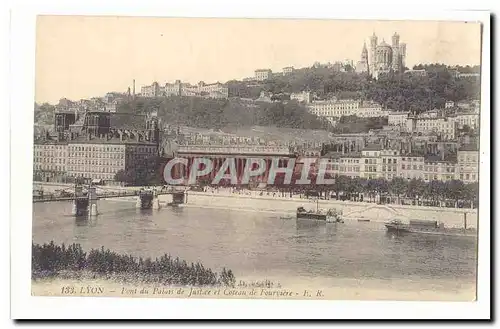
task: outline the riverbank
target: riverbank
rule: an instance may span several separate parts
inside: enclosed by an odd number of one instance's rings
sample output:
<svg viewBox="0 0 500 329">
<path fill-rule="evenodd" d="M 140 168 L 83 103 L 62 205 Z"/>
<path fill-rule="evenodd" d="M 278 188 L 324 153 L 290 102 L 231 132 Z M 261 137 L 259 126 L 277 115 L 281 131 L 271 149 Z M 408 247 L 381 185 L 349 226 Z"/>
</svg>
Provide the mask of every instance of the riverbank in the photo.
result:
<svg viewBox="0 0 500 329">
<path fill-rule="evenodd" d="M 317 206 L 322 209 L 334 208 L 343 212 L 343 217 L 347 220 L 354 220 L 363 219 L 378 222 L 385 222 L 393 218 L 408 219 L 434 220 L 443 222 L 446 227 L 464 228 L 464 215 L 466 211 L 467 228 L 477 228 L 478 218 L 476 209 L 443 208 L 419 206 L 389 205 L 359 202 L 328 200 L 318 200 L 306 199 L 297 197 L 263 196 L 256 194 L 217 193 L 188 191 L 187 206 L 196 206 L 220 209 L 235 209 L 239 210 L 272 212 L 286 214 L 294 214 L 297 208 L 302 206 L 308 209 L 315 209 Z M 160 202 L 170 202 L 171 196 L 160 196 Z"/>
<path fill-rule="evenodd" d="M 344 220 L 368 220 L 376 222 L 385 222 L 396 217 L 403 220 L 416 219 L 441 221 L 447 227 L 464 228 L 464 219 L 468 228 L 478 228 L 478 214 L 477 209 L 436 207 L 390 204 L 380 204 L 365 202 L 339 201 L 334 199 L 316 201 L 312 199 L 302 198 L 298 195 L 290 196 L 286 193 L 283 197 L 278 193 L 260 195 L 260 191 L 244 191 L 240 193 L 233 193 L 223 190 L 207 192 L 188 191 L 187 200 L 187 206 L 221 209 L 235 209 L 245 211 L 254 211 L 287 214 L 294 214 L 299 206 L 311 210 L 317 207 L 324 209 L 334 208 L 343 212 Z M 42 188 L 48 192 L 68 187 L 72 184 L 34 182 L 34 187 Z M 136 190 L 140 187 L 102 186 L 101 188 L 106 191 L 119 191 Z M 172 195 L 160 195 L 159 199 L 163 207 L 172 201 Z M 135 201 L 135 198 L 116 198 L 115 201 Z"/>
</svg>

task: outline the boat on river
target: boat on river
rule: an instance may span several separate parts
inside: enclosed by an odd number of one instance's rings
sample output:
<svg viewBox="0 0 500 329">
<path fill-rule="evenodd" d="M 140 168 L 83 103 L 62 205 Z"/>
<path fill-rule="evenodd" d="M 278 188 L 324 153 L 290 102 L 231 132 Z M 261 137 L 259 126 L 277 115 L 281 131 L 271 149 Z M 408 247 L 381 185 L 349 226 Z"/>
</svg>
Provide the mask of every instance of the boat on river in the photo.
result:
<svg viewBox="0 0 500 329">
<path fill-rule="evenodd" d="M 474 228 L 467 228 L 466 223 L 463 228 L 449 227 L 445 227 L 444 224 L 434 220 L 409 220 L 408 224 L 398 219 L 394 219 L 389 222 L 385 223 L 385 227 L 389 233 L 400 234 L 429 234 L 440 235 L 463 236 L 477 237 L 477 230 Z"/>
<path fill-rule="evenodd" d="M 297 219 L 307 219 L 324 221 L 328 222 L 332 222 L 343 223 L 342 214 L 335 209 L 331 208 L 326 211 L 319 209 L 318 202 L 317 203 L 316 210 L 307 210 L 303 207 L 298 207 L 296 213 Z"/>
</svg>

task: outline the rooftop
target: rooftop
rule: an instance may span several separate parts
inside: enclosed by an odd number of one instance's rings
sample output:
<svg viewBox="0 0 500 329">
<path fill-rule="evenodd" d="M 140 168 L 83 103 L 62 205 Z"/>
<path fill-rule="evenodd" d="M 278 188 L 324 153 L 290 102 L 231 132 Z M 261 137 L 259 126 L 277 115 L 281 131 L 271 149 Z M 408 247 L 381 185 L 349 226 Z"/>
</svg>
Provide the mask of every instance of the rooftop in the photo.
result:
<svg viewBox="0 0 500 329">
<path fill-rule="evenodd" d="M 464 144 L 457 150 L 460 151 L 473 151 L 478 152 L 479 150 L 477 146 L 478 145 L 470 144 Z"/>
<path fill-rule="evenodd" d="M 110 144 L 131 145 L 135 145 L 139 144 L 144 145 L 157 145 L 157 143 L 148 141 L 138 141 L 135 139 L 128 139 L 120 140 L 120 138 L 113 138 L 109 139 L 103 138 L 98 138 L 88 139 L 85 137 L 80 136 L 81 137 L 71 140 L 68 141 L 67 144 Z"/>
<path fill-rule="evenodd" d="M 378 144 L 370 144 L 363 148 L 363 151 L 378 151 L 382 150 L 382 147 Z"/>
<path fill-rule="evenodd" d="M 140 115 L 124 113 L 110 113 L 110 127 L 116 128 L 127 129 L 134 129 L 141 130 L 146 129 L 146 115 Z"/>
</svg>

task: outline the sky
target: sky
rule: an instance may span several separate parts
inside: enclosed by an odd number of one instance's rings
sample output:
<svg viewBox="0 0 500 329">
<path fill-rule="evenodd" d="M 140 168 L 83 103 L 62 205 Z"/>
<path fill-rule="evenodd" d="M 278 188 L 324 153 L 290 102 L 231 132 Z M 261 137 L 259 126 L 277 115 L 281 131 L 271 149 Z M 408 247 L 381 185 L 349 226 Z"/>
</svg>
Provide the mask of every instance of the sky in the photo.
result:
<svg viewBox="0 0 500 329">
<path fill-rule="evenodd" d="M 37 20 L 36 43 L 35 101 L 55 103 L 63 97 L 74 100 L 101 96 L 110 91 L 125 92 L 136 79 L 136 92 L 140 92 L 140 87 L 156 81 L 162 84 L 180 79 L 185 82 L 196 83 L 203 80 L 207 83 L 220 82 L 253 76 L 255 69 L 269 68 L 278 73 L 286 65 L 298 68 L 310 66 L 317 61 L 324 63 L 350 59 L 355 63 L 359 60 L 364 41 L 369 46 L 369 38 L 373 33 L 390 44 L 392 35 L 396 32 L 400 35 L 400 41 L 407 44 L 406 66 L 410 68 L 418 63 L 443 63 L 449 65 L 480 65 L 481 39 L 480 24 L 471 22 L 335 20 L 178 18 L 73 16 L 39 16 Z"/>
</svg>

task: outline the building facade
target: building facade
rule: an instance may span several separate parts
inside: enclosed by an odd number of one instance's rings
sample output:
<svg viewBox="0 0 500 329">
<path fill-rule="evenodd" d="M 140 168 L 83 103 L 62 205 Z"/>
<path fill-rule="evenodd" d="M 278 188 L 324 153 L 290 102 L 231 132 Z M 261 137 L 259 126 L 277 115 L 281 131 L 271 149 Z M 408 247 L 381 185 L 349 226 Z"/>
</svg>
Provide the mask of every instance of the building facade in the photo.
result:
<svg viewBox="0 0 500 329">
<path fill-rule="evenodd" d="M 52 135 L 48 134 L 34 141 L 34 159 L 33 163 L 34 179 L 46 181 L 65 181 L 71 178 L 81 177 L 92 180 L 97 179 L 105 181 L 113 181 L 117 172 L 121 170 L 138 169 L 144 162 L 146 158 L 159 155 L 159 126 L 157 118 L 145 116 L 92 111 L 75 118 L 67 113 L 56 113 L 54 117 L 54 125 L 56 129 Z"/>
<path fill-rule="evenodd" d="M 67 166 L 68 146 L 65 142 L 49 141 L 35 141 L 34 145 L 33 162 L 33 174 L 35 180 L 44 181 L 62 181 L 67 171 Z"/>
<path fill-rule="evenodd" d="M 427 134 L 432 133 L 436 133 L 443 138 L 448 140 L 452 140 L 456 138 L 456 132 L 457 124 L 454 120 L 447 118 L 418 118 L 415 125 L 417 133 Z"/>
<path fill-rule="evenodd" d="M 477 148 L 473 147 L 463 147 L 458 150 L 457 155 L 458 171 L 458 175 L 457 179 L 464 181 L 464 183 L 468 183 L 477 182 L 479 179 L 479 152 Z"/>
<path fill-rule="evenodd" d="M 388 116 L 389 111 L 383 110 L 379 104 L 372 102 L 365 102 L 354 100 L 328 100 L 326 101 L 315 101 L 307 105 L 309 112 L 318 116 L 323 117 L 331 121 L 335 121 L 338 117 L 355 115 L 361 117 L 381 117 Z"/>
<path fill-rule="evenodd" d="M 109 143 L 103 140 L 94 140 L 88 142 L 78 141 L 70 142 L 68 146 L 67 171 L 68 176 L 73 177 L 81 177 L 92 180 L 96 179 L 106 181 L 114 181 L 115 175 L 118 171 L 138 168 L 146 158 L 158 155 L 158 145 L 154 143 L 138 143 L 124 142 L 120 143 L 116 141 Z"/>
<path fill-rule="evenodd" d="M 409 114 L 409 112 L 390 112 L 388 115 L 388 124 L 392 126 L 406 126 L 406 122 Z"/>
<path fill-rule="evenodd" d="M 305 91 L 303 91 L 299 93 L 292 93 L 290 94 L 290 98 L 291 100 L 295 100 L 298 102 L 310 103 L 312 101 L 312 97 L 311 92 Z"/>
<path fill-rule="evenodd" d="M 268 69 L 258 69 L 260 70 L 255 70 L 255 79 L 259 81 L 264 81 L 272 78 L 273 77 L 272 70 Z"/>
</svg>

